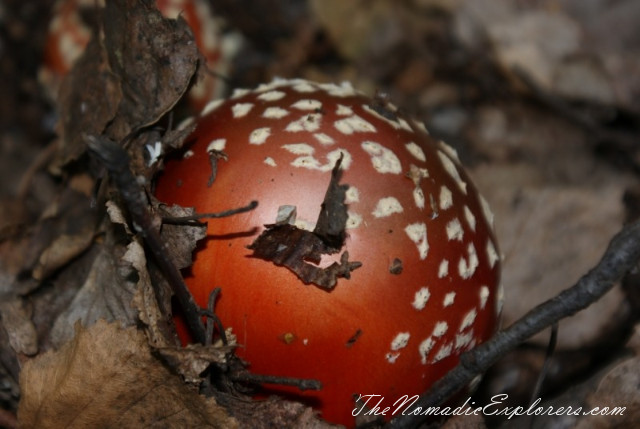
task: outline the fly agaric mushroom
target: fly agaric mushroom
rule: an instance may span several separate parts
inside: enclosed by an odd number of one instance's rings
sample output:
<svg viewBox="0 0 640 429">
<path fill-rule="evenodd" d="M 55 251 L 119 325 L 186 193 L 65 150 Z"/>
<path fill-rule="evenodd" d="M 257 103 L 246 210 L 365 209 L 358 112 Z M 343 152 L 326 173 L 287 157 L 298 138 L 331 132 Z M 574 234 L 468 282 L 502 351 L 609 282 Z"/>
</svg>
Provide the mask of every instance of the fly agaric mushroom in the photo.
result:
<svg viewBox="0 0 640 429">
<path fill-rule="evenodd" d="M 240 344 L 236 354 L 249 363 L 249 371 L 260 374 L 316 379 L 322 382 L 323 390 L 298 393 L 318 408 L 327 421 L 353 426 L 354 395 L 382 394 L 381 410 L 402 396 L 420 394 L 457 364 L 459 355 L 491 337 L 497 328 L 503 295 L 499 286 L 500 264 L 489 208 L 460 165 L 454 149 L 430 137 L 422 124 L 404 117 L 392 104 L 356 93 L 349 85 L 318 84 L 303 80 L 276 80 L 251 91 L 237 91 L 230 99 L 211 102 L 198 118 L 190 147 L 180 159 L 169 160 L 155 192 L 160 201 L 194 207 L 199 212 L 216 212 L 257 199 L 260 204 L 255 210 L 209 223 L 207 239 L 197 252 L 186 281 L 197 302 L 204 307 L 214 286 L 222 288 L 215 312 L 225 326 L 233 328 Z M 269 392 L 292 393 L 293 389 L 274 387 Z"/>
<path fill-rule="evenodd" d="M 39 78 L 51 98 L 55 100 L 62 79 L 71 69 L 75 61 L 83 52 L 91 37 L 91 28 L 82 18 L 86 16 L 96 16 L 96 8 L 104 8 L 104 0 L 59 0 L 54 7 L 54 15 L 49 27 L 48 35 L 45 43 L 43 65 L 39 73 Z M 226 72 L 229 59 L 237 48 L 237 38 L 232 36 L 224 38 L 218 24 L 213 15 L 208 0 L 156 0 L 156 5 L 162 14 L 168 18 L 175 19 L 179 16 L 183 17 L 193 32 L 197 46 L 204 58 L 207 68 L 222 73 Z M 224 89 L 222 81 L 209 74 L 203 74 L 202 79 L 189 91 L 189 100 L 195 112 L 201 110 L 208 101 L 221 95 Z"/>
</svg>

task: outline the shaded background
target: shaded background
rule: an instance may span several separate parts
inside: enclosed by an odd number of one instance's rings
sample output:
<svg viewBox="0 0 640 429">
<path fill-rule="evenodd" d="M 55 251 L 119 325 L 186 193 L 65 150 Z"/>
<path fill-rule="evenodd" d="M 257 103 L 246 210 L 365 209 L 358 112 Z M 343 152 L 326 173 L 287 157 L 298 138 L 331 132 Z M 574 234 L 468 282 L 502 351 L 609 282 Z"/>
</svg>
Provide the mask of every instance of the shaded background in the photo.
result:
<svg viewBox="0 0 640 429">
<path fill-rule="evenodd" d="M 226 31 L 240 41 L 228 75 L 228 93 L 235 87 L 251 87 L 277 76 L 339 82 L 347 79 L 365 93 L 382 92 L 405 111 L 424 121 L 432 134 L 455 147 L 496 214 L 497 233 L 504 257 L 505 325 L 573 283 L 597 262 L 611 236 L 628 220 L 638 216 L 640 151 L 640 3 L 632 0 L 387 0 L 359 1 L 325 0 L 220 0 L 211 2 Z M 3 221 L 15 207 L 11 202 L 25 192 L 23 179 L 55 138 L 56 109 L 39 84 L 38 77 L 53 1 L 5 0 L 0 3 L 0 241 L 8 234 Z M 561 324 L 558 347 L 543 395 L 546 400 L 598 403 L 617 396 L 591 397 L 602 376 L 613 371 L 639 372 L 636 355 L 640 343 L 634 331 L 638 291 L 633 276 L 594 306 Z M 497 392 L 510 392 L 513 404 L 526 404 L 543 360 L 548 335 L 542 334 L 503 360 L 487 378 L 479 393 L 480 401 Z M 17 393 L 14 364 L 4 355 L 0 369 L 0 399 L 3 409 L 15 409 Z M 51 192 L 51 182 L 34 176 L 24 214 L 26 224 L 40 214 L 28 207 L 40 207 Z M 625 392 L 627 404 L 640 404 L 638 387 Z M 534 424 L 546 427 L 561 422 L 538 419 Z M 616 421 L 609 418 L 603 427 Z"/>
</svg>

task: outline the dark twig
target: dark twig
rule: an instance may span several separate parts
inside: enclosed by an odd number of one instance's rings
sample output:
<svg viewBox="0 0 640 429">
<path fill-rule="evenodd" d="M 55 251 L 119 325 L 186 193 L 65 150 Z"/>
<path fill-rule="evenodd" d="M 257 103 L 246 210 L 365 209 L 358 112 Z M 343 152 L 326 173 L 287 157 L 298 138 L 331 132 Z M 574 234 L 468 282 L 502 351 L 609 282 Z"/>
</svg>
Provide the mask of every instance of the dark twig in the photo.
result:
<svg viewBox="0 0 640 429">
<path fill-rule="evenodd" d="M 530 404 L 534 402 L 540 395 L 544 381 L 549 370 L 551 362 L 552 357 L 555 351 L 557 343 L 558 331 L 558 324 L 557 322 L 552 325 L 550 337 L 546 352 L 545 359 L 544 363 L 537 378 L 536 383 L 531 395 Z"/>
<path fill-rule="evenodd" d="M 432 386 L 430 390 L 421 396 L 415 404 L 387 424 L 385 428 L 415 428 L 429 416 L 419 415 L 420 411 L 424 412 L 430 407 L 438 406 L 470 383 L 475 376 L 484 372 L 506 353 L 528 338 L 566 317 L 570 316 L 592 304 L 612 288 L 614 283 L 619 280 L 636 265 L 640 256 L 640 220 L 626 226 L 613 238 L 599 263 L 579 280 L 575 285 L 536 307 L 507 329 L 496 334 L 492 339 L 461 356 L 459 365 Z"/>
<path fill-rule="evenodd" d="M 206 328 L 205 330 L 206 334 L 206 345 L 210 345 L 213 337 L 215 327 L 218 331 L 222 341 L 225 346 L 229 343 L 222 323 L 215 313 L 214 311 L 215 305 L 216 300 L 222 288 L 217 287 L 210 293 L 208 302 L 207 311 L 202 314 L 207 317 Z"/>
<path fill-rule="evenodd" d="M 148 209 L 148 202 L 144 190 L 137 182 L 129 166 L 130 160 L 126 151 L 116 143 L 105 137 L 99 136 L 85 136 L 90 151 L 104 166 L 110 174 L 130 214 L 133 226 L 136 231 L 143 239 L 171 287 L 181 306 L 189 329 L 195 340 L 202 344 L 205 344 L 205 331 L 200 314 L 200 310 L 188 290 L 180 273 L 169 256 L 164 243 L 154 226 L 152 217 Z"/>
<path fill-rule="evenodd" d="M 269 384 L 293 386 L 302 391 L 309 390 L 322 390 L 322 385 L 320 381 L 311 379 L 305 379 L 286 377 L 253 374 L 245 371 L 242 372 L 231 375 L 231 380 L 237 382 L 246 382 L 254 384 Z"/>
<path fill-rule="evenodd" d="M 185 225 L 204 219 L 223 218 L 253 210 L 258 206 L 258 202 L 254 200 L 249 203 L 248 205 L 238 208 L 215 213 L 208 213 L 196 214 L 191 216 L 171 217 L 163 217 L 162 220 L 164 224 Z"/>
</svg>

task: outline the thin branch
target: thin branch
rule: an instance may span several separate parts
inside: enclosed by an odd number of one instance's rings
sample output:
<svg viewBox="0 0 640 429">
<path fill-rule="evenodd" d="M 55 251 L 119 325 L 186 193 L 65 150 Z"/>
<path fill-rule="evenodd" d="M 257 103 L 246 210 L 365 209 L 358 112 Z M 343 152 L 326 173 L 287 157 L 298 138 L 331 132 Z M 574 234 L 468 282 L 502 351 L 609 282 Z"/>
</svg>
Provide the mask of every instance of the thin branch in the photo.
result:
<svg viewBox="0 0 640 429">
<path fill-rule="evenodd" d="M 550 368 L 551 360 L 555 351 L 557 344 L 558 333 L 559 327 L 558 323 L 554 323 L 551 327 L 550 337 L 546 352 L 545 359 L 544 363 L 537 378 L 535 386 L 532 392 L 532 395 L 530 400 L 530 404 L 534 402 L 539 396 L 542 390 L 543 385 Z"/>
<path fill-rule="evenodd" d="M 321 382 L 317 380 L 275 376 L 254 374 L 244 371 L 242 372 L 231 375 L 231 380 L 237 382 L 246 382 L 256 384 L 266 384 L 285 385 L 297 387 L 300 391 L 311 390 L 321 390 L 322 386 Z"/>
<path fill-rule="evenodd" d="M 208 219 L 228 217 L 234 215 L 250 211 L 254 209 L 258 206 L 258 202 L 254 200 L 247 205 L 242 207 L 215 213 L 199 213 L 191 216 L 171 217 L 163 217 L 162 222 L 166 224 L 181 225 L 190 224 L 190 223 L 204 219 Z"/>
<path fill-rule="evenodd" d="M 207 310 L 201 313 L 208 318 L 207 319 L 205 333 L 206 331 L 206 345 L 211 345 L 215 327 L 218 331 L 224 346 L 228 345 L 228 340 L 222 323 L 215 313 L 214 311 L 215 303 L 222 288 L 216 287 L 209 295 Z"/>
<path fill-rule="evenodd" d="M 189 329 L 195 340 L 202 344 L 205 344 L 205 329 L 200 314 L 200 310 L 187 288 L 181 275 L 166 251 L 164 243 L 154 226 L 152 216 L 149 211 L 147 198 L 143 188 L 137 182 L 130 168 L 130 160 L 126 151 L 116 143 L 105 137 L 99 136 L 85 136 L 90 151 L 107 169 L 129 211 L 134 229 L 140 234 L 171 287 L 181 306 Z"/>
<path fill-rule="evenodd" d="M 613 238 L 599 263 L 579 280 L 575 285 L 536 307 L 504 331 L 498 332 L 493 338 L 461 356 L 459 365 L 437 382 L 408 409 L 387 424 L 385 428 L 415 428 L 429 416 L 419 415 L 420 411 L 424 412 L 430 407 L 438 406 L 470 383 L 474 377 L 486 371 L 507 352 L 512 350 L 528 338 L 566 317 L 570 316 L 594 303 L 612 288 L 614 284 L 635 266 L 640 258 L 640 220 L 626 226 Z"/>
</svg>

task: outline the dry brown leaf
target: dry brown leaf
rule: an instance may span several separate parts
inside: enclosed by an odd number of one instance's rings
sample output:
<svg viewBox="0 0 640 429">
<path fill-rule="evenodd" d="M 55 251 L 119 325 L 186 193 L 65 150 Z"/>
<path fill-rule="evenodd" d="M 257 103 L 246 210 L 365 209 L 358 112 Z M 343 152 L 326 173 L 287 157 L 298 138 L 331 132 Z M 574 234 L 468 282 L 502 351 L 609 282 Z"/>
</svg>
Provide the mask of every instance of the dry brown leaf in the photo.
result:
<svg viewBox="0 0 640 429">
<path fill-rule="evenodd" d="M 123 138 L 132 130 L 146 126 L 156 121 L 174 106 L 187 89 L 198 63 L 198 52 L 191 30 L 183 19 L 172 20 L 164 18 L 151 0 L 114 0 L 107 3 L 104 12 L 104 42 L 112 71 L 119 77 L 123 95 L 114 121 L 110 126 L 110 137 L 117 141 Z"/>
<path fill-rule="evenodd" d="M 580 420 L 575 429 L 601 429 L 635 427 L 640 420 L 640 357 L 635 357 L 621 363 L 614 368 L 603 378 L 595 392 L 588 396 L 585 407 L 585 411 L 598 407 L 601 411 L 607 406 L 610 410 L 616 407 L 624 407 L 623 415 L 615 415 L 587 416 Z"/>
<path fill-rule="evenodd" d="M 144 334 L 134 328 L 123 329 L 118 325 L 100 321 L 86 330 L 78 325 L 75 337 L 57 351 L 50 351 L 24 364 L 20 377 L 22 396 L 17 415 L 22 428 L 34 428 L 137 427 L 149 426 L 171 428 L 199 427 L 222 428 L 233 428 L 239 425 L 211 398 L 205 398 L 186 385 L 157 359 L 153 355 Z"/>
<path fill-rule="evenodd" d="M 225 365 L 230 352 L 236 344 L 236 338 L 229 328 L 226 332 L 228 342 L 228 346 L 222 346 L 221 342 L 212 345 L 190 344 L 184 348 L 180 347 L 170 347 L 157 349 L 158 352 L 169 365 L 177 372 L 184 377 L 186 382 L 198 385 L 203 381 L 202 373 L 213 363 Z"/>
<path fill-rule="evenodd" d="M 77 321 L 81 321 L 86 327 L 101 319 L 105 319 L 110 321 L 117 320 L 126 325 L 134 325 L 137 321 L 137 314 L 131 303 L 137 285 L 127 279 L 128 262 L 122 260 L 124 250 L 113 244 L 108 242 L 95 245 L 99 248 L 94 258 L 88 275 L 68 306 L 57 318 L 54 323 L 50 334 L 53 344 L 61 344 L 69 340 L 74 335 L 74 326 Z M 74 269 L 73 264 L 68 269 Z"/>
<path fill-rule="evenodd" d="M 449 418 L 441 427 L 441 429 L 486 429 L 486 425 L 484 419 L 482 415 L 478 414 L 479 415 L 459 415 Z"/>
<path fill-rule="evenodd" d="M 2 320 L 2 326 L 6 331 L 8 335 L 10 344 L 14 351 L 19 354 L 32 355 L 38 352 L 38 340 L 36 331 L 31 318 L 31 308 L 26 304 L 22 298 L 2 296 L 0 299 L 0 316 Z"/>
<path fill-rule="evenodd" d="M 287 428 L 296 429 L 334 429 L 343 428 L 343 426 L 329 423 L 318 417 L 318 412 L 308 406 L 298 402 L 289 401 L 276 397 L 270 397 L 269 399 L 261 401 L 249 401 L 245 399 L 233 398 L 228 398 L 223 395 L 223 399 L 230 401 L 229 408 L 233 409 L 233 413 L 239 422 L 241 427 L 255 429 Z"/>
<path fill-rule="evenodd" d="M 83 135 L 100 134 L 116 114 L 122 95 L 117 76 L 112 73 L 109 66 L 106 53 L 98 40 L 94 37 L 89 43 L 81 57 L 77 60 L 72 70 L 65 78 L 62 83 L 58 99 L 60 115 L 59 132 L 61 138 L 59 143 L 58 164 L 63 165 L 79 157 L 86 150 Z"/>
<path fill-rule="evenodd" d="M 178 269 L 182 269 L 192 265 L 192 255 L 197 245 L 198 241 L 206 237 L 207 231 L 205 224 L 193 226 L 166 224 L 162 225 L 161 234 L 169 254 Z M 173 217 L 177 218 L 195 215 L 194 208 L 186 208 L 176 205 L 171 206 L 159 205 L 158 210 L 161 217 Z"/>
<path fill-rule="evenodd" d="M 51 202 L 34 226 L 17 229 L 15 234 L 0 243 L 0 291 L 21 295 L 28 293 L 44 279 L 68 263 L 89 247 L 93 239 L 95 228 L 95 211 L 88 196 L 72 189 L 67 188 Z M 24 279 L 37 280 L 28 282 Z"/>
</svg>

